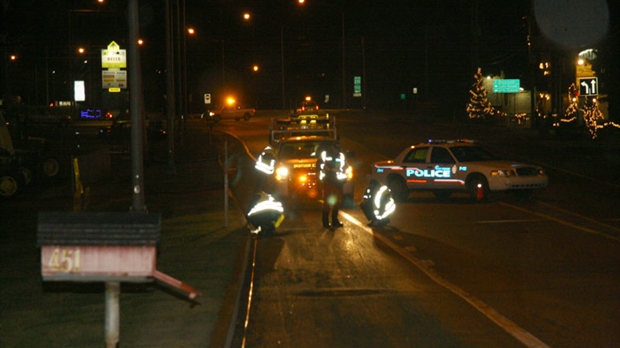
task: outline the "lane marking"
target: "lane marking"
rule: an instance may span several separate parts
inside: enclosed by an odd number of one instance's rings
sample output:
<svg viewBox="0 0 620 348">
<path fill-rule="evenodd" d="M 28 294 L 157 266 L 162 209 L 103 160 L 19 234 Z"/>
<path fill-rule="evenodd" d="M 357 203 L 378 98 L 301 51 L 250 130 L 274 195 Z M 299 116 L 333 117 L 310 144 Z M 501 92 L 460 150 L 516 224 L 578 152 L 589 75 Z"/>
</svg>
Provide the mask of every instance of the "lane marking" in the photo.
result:
<svg viewBox="0 0 620 348">
<path fill-rule="evenodd" d="M 508 203 L 502 202 L 498 203 L 510 208 L 538 216 L 581 231 L 598 236 L 613 240 L 620 242 L 620 238 L 604 233 L 600 231 L 585 227 L 577 225 L 559 218 L 554 217 L 546 214 L 537 212 L 520 207 Z M 565 210 L 558 207 L 554 207 L 551 205 L 547 205 L 548 209 L 549 208 L 555 209 L 561 212 L 566 214 L 570 214 L 583 219 L 590 222 L 595 223 L 600 225 L 620 232 L 620 229 L 590 218 Z M 545 205 L 545 203 L 539 202 L 540 204 Z"/>
<path fill-rule="evenodd" d="M 350 222 L 356 225 L 395 251 L 413 264 L 437 284 L 443 287 L 463 299 L 509 334 L 513 336 L 527 347 L 534 348 L 551 348 L 533 335 L 512 321 L 501 314 L 484 302 L 443 278 L 434 270 L 429 266 L 433 265 L 427 260 L 421 260 L 415 257 L 406 250 L 391 241 L 379 233 L 375 234 L 373 230 L 344 211 L 340 211 L 341 215 Z"/>
</svg>

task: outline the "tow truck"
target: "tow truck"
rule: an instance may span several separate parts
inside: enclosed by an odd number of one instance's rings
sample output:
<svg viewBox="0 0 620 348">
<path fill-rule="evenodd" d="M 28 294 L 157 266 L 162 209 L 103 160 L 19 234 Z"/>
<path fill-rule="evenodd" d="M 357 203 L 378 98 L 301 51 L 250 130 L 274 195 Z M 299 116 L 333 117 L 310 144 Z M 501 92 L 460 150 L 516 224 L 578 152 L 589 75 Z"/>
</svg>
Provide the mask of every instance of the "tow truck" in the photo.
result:
<svg viewBox="0 0 620 348">
<path fill-rule="evenodd" d="M 301 115 L 294 117 L 272 119 L 270 127 L 270 144 L 275 151 L 276 159 L 274 178 L 274 195 L 283 200 L 295 201 L 300 198 L 319 199 L 322 191 L 321 183 L 317 166 L 317 150 L 320 145 L 328 145 L 339 141 L 336 126 L 336 119 L 326 114 L 324 115 Z M 350 165 L 347 170 L 347 179 L 344 186 L 343 195 L 344 200 L 353 200 L 354 189 L 353 182 L 353 170 Z M 345 152 L 347 159 L 354 156 L 354 152 Z"/>
</svg>

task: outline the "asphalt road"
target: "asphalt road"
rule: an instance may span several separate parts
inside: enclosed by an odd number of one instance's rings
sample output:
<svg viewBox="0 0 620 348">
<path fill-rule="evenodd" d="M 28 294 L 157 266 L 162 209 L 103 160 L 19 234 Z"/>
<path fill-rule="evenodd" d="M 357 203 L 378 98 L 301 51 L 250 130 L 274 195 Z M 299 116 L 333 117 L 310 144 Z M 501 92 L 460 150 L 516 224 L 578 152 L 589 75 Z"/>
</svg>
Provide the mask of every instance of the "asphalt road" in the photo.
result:
<svg viewBox="0 0 620 348">
<path fill-rule="evenodd" d="M 381 122 L 367 115 L 350 115 L 338 118 L 344 147 L 359 154 L 351 162 L 355 168 L 357 199 L 361 199 L 365 175 L 371 163 L 397 153 L 405 146 L 431 138 L 471 138 L 483 141 L 504 157 L 538 163 L 549 170 L 551 185 L 525 201 L 503 194 L 494 194 L 486 204 L 473 204 L 463 195 L 455 194 L 445 202 L 439 202 L 430 194 L 412 194 L 407 202 L 399 204 L 389 227 L 369 229 L 359 207 L 353 204 L 343 211 L 344 228 L 333 231 L 320 228 L 320 205 L 315 202 L 287 211 L 287 218 L 275 236 L 258 239 L 255 243 L 246 304 L 238 315 L 245 326 L 237 328 L 237 343 L 249 347 L 305 347 L 328 346 L 351 347 L 375 346 L 464 347 L 514 346 L 615 347 L 620 344 L 620 331 L 616 326 L 620 315 L 620 247 L 618 176 L 617 138 L 603 144 L 579 139 L 542 138 L 533 130 L 487 125 L 431 125 L 387 118 Z M 267 118 L 217 126 L 245 141 L 250 153 L 257 154 L 266 144 Z M 247 193 L 241 184 L 234 193 L 243 200 Z M 237 173 L 251 173 L 249 166 Z M 238 162 L 251 164 L 250 159 Z"/>
</svg>

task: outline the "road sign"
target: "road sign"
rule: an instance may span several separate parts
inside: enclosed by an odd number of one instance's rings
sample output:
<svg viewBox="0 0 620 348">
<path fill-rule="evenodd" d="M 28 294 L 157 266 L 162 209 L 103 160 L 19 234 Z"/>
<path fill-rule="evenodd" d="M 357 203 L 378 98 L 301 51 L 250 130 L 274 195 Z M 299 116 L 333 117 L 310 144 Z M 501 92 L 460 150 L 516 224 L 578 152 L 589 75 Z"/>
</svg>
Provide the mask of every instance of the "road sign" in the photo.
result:
<svg viewBox="0 0 620 348">
<path fill-rule="evenodd" d="M 101 50 L 101 56 L 102 68 L 110 68 L 115 69 L 126 68 L 126 50 L 120 48 L 118 44 L 113 41 L 108 45 L 108 48 Z"/>
<path fill-rule="evenodd" d="M 353 96 L 356 97 L 360 97 L 362 96 L 361 81 L 361 76 L 354 76 L 354 91 Z"/>
<path fill-rule="evenodd" d="M 520 93 L 520 79 L 499 79 L 497 80 L 493 80 L 493 93 Z"/>
<path fill-rule="evenodd" d="M 211 104 L 211 94 L 204 94 L 204 104 Z"/>
<path fill-rule="evenodd" d="M 127 89 L 127 71 L 120 71 L 103 70 L 102 73 L 102 88 L 105 89 L 116 87 L 123 89 Z"/>
<path fill-rule="evenodd" d="M 585 78 L 580 78 L 578 79 L 579 87 L 579 95 L 582 96 L 594 96 L 598 95 L 598 78 L 596 77 L 589 77 Z"/>
</svg>

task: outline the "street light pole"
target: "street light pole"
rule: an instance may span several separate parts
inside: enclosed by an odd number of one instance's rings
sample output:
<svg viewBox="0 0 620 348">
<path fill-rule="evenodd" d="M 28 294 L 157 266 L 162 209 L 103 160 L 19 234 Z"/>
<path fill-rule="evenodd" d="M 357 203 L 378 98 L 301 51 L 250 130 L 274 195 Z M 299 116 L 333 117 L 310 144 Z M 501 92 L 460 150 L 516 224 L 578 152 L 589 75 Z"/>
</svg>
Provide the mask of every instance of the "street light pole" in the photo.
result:
<svg viewBox="0 0 620 348">
<path fill-rule="evenodd" d="M 283 31 L 284 25 L 281 25 L 280 39 L 281 47 L 281 92 L 282 106 L 282 110 L 285 110 L 285 90 L 284 59 L 284 46 Z"/>
<path fill-rule="evenodd" d="M 174 83 L 174 62 L 172 52 L 172 13 L 170 5 L 170 0 L 166 0 L 166 58 L 166 78 L 167 82 L 166 87 L 167 135 L 168 163 L 168 174 L 176 174 L 175 162 L 174 135 L 175 102 Z"/>
<path fill-rule="evenodd" d="M 345 60 L 345 30 L 344 13 L 344 9 L 342 9 L 341 14 L 341 19 L 342 41 L 342 105 L 343 109 L 346 109 L 346 87 Z"/>
</svg>

